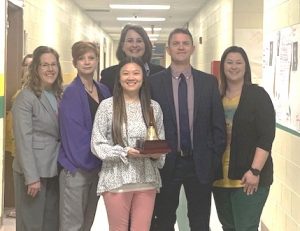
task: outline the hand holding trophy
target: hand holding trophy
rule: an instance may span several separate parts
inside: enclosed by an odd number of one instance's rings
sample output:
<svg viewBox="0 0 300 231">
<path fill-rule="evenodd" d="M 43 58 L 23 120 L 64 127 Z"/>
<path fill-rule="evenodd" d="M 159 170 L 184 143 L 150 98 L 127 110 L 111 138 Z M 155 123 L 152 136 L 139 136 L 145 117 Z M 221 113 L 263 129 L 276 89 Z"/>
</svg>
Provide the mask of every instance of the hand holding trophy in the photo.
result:
<svg viewBox="0 0 300 231">
<path fill-rule="evenodd" d="M 147 130 L 147 134 L 145 139 L 138 139 L 136 142 L 136 147 L 140 152 L 142 154 L 163 154 L 167 153 L 171 151 L 171 149 L 166 141 L 167 140 L 160 140 L 157 134 L 155 123 L 155 120 L 153 111 L 153 107 L 151 105 L 149 115 L 149 122 Z"/>
</svg>

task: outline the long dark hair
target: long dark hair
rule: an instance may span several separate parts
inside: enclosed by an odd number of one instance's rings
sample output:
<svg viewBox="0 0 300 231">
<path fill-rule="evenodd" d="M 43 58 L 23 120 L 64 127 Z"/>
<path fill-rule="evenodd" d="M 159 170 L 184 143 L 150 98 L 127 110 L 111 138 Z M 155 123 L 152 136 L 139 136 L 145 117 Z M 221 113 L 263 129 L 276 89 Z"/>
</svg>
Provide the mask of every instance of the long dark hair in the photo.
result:
<svg viewBox="0 0 300 231">
<path fill-rule="evenodd" d="M 232 47 L 228 47 L 223 53 L 221 58 L 220 69 L 220 91 L 221 97 L 224 97 L 227 89 L 227 83 L 226 76 L 224 70 L 224 65 L 226 58 L 229 53 L 240 53 L 245 63 L 245 64 L 244 85 L 253 83 L 252 82 L 251 77 L 251 70 L 249 60 L 247 55 L 244 49 L 240 47 L 236 46 L 230 46 Z"/>
<path fill-rule="evenodd" d="M 143 81 L 142 85 L 139 91 L 139 96 L 142 110 L 143 118 L 147 127 L 149 123 L 149 116 L 151 104 L 151 100 L 146 78 L 146 71 L 144 67 L 143 61 L 139 58 L 133 57 L 127 57 L 121 61 L 118 66 L 117 79 L 115 82 L 113 94 L 113 109 L 112 132 L 112 137 L 114 144 L 118 144 L 124 147 L 125 145 L 124 141 L 122 137 L 123 131 L 123 124 L 125 124 L 127 130 L 127 116 L 124 96 L 122 87 L 120 83 L 120 72 L 122 67 L 129 63 L 134 63 L 141 67 L 142 71 Z"/>
<path fill-rule="evenodd" d="M 54 55 L 56 59 L 57 63 L 58 71 L 58 75 L 54 83 L 53 84 L 52 89 L 54 94 L 57 98 L 61 98 L 61 97 L 63 90 L 62 85 L 63 81 L 61 68 L 59 60 L 59 56 L 58 54 L 53 48 L 45 46 L 39 46 L 34 50 L 33 55 L 33 59 L 30 65 L 29 64 L 28 75 L 29 75 L 27 85 L 34 93 L 38 98 L 41 96 L 42 92 L 42 82 L 41 78 L 38 73 L 38 69 L 41 63 L 41 57 L 43 54 L 47 54 L 49 53 Z"/>
<path fill-rule="evenodd" d="M 138 25 L 132 25 L 128 24 L 130 25 L 126 25 L 121 32 L 121 34 L 118 46 L 116 53 L 116 56 L 119 61 L 123 60 L 126 56 L 125 52 L 123 51 L 123 47 L 125 42 L 125 38 L 129 30 L 132 30 L 139 34 L 142 38 L 145 45 L 145 51 L 142 57 L 141 58 L 144 63 L 149 63 L 151 59 L 152 55 L 152 44 L 144 28 Z"/>
</svg>

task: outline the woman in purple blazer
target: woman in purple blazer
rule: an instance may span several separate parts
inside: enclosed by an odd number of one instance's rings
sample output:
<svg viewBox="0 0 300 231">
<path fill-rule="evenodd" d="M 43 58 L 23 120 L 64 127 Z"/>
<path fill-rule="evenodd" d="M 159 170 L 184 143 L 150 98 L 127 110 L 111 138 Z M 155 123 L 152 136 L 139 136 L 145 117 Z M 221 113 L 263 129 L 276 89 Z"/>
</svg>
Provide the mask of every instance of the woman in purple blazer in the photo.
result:
<svg viewBox="0 0 300 231">
<path fill-rule="evenodd" d="M 98 181 L 98 176 L 101 166 L 101 161 L 91 153 L 90 145 L 93 122 L 99 103 L 104 99 L 110 96 L 109 90 L 104 85 L 96 83 L 93 79 L 94 73 L 99 61 L 99 55 L 96 45 L 90 42 L 79 41 L 72 45 L 73 66 L 78 70 L 78 75 L 66 89 L 60 104 L 59 111 L 59 118 L 61 138 L 61 145 L 58 160 L 63 169 L 60 174 L 60 231 L 78 230 L 79 231 L 89 231 L 92 225 L 96 209 L 98 198 L 96 194 L 96 189 Z"/>
</svg>

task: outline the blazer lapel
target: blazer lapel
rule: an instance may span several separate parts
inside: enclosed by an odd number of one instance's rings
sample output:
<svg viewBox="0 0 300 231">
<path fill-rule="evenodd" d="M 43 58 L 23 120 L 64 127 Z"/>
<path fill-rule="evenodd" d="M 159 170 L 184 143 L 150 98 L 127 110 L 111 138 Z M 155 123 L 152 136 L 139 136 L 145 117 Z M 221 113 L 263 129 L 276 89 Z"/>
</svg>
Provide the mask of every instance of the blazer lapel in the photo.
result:
<svg viewBox="0 0 300 231">
<path fill-rule="evenodd" d="M 44 93 L 43 91 L 40 98 L 40 101 L 43 106 L 49 114 L 51 118 L 54 122 L 58 130 L 58 121 L 56 113 L 53 109 L 45 94 Z"/>
<path fill-rule="evenodd" d="M 172 76 L 170 66 L 167 70 L 166 68 L 166 76 L 163 76 L 162 78 L 163 86 L 163 90 L 165 90 L 166 91 L 167 99 L 169 107 L 172 117 L 174 124 L 177 124 L 176 119 L 176 114 L 174 102 L 173 88 L 172 85 Z"/>
<path fill-rule="evenodd" d="M 203 85 L 202 80 L 201 76 L 192 69 L 192 72 L 194 84 L 194 123 L 195 123 L 197 116 L 198 112 L 201 102 L 203 100 L 203 96 L 204 88 L 203 90 L 204 84 Z"/>
<path fill-rule="evenodd" d="M 79 113 L 83 113 L 83 115 L 85 119 L 84 121 L 87 127 L 87 128 L 91 128 L 93 125 L 89 104 L 88 98 L 87 97 L 86 92 L 83 85 L 81 80 L 79 76 L 77 76 L 75 80 L 76 86 L 78 88 L 79 96 L 80 94 L 80 99 L 77 100 L 80 100 L 82 103 L 82 107 L 79 109 L 83 111 Z"/>
</svg>

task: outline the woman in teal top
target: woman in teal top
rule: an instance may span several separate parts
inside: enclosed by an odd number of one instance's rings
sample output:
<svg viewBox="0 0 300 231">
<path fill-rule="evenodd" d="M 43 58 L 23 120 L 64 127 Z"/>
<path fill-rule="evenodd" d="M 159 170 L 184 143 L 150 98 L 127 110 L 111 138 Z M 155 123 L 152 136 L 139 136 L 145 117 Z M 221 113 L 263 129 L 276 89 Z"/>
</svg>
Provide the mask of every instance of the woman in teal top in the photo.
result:
<svg viewBox="0 0 300 231">
<path fill-rule="evenodd" d="M 244 50 L 240 47 L 233 46 L 226 49 L 222 55 L 220 71 L 221 75 L 221 82 L 220 89 L 226 116 L 228 141 L 226 150 L 223 156 L 223 178 L 214 182 L 214 197 L 219 219 L 223 226 L 223 230 L 240 231 L 254 231 L 258 230 L 259 223 L 261 214 L 269 193 L 269 188 L 273 181 L 273 166 L 271 154 L 272 145 L 275 135 L 275 113 L 272 102 L 268 94 L 263 88 L 251 83 L 251 72 L 248 58 Z"/>
</svg>

